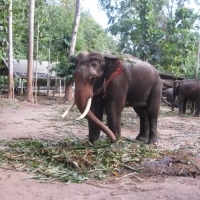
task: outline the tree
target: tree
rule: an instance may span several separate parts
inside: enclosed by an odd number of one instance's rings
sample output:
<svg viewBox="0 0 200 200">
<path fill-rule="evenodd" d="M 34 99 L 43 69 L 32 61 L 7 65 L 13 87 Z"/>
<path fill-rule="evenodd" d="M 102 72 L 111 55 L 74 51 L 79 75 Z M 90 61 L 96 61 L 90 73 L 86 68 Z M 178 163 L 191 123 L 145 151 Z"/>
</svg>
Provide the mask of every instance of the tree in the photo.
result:
<svg viewBox="0 0 200 200">
<path fill-rule="evenodd" d="M 8 43 L 8 23 L 7 18 L 9 13 L 8 12 L 9 3 L 8 1 L 0 0 L 0 6 L 1 4 L 0 9 L 0 60 L 7 57 Z"/>
<path fill-rule="evenodd" d="M 73 27 L 71 41 L 70 48 L 68 56 L 67 67 L 69 67 L 70 59 L 72 55 L 74 55 L 75 48 L 77 35 L 78 31 L 79 24 L 80 20 L 81 12 L 81 0 L 76 0 L 76 9 L 75 14 Z M 70 80 L 66 80 L 66 88 L 65 95 L 66 99 L 70 102 L 72 101 L 72 81 Z"/>
<path fill-rule="evenodd" d="M 12 0 L 10 0 L 9 7 L 9 11 L 8 22 L 9 20 L 8 26 L 9 24 L 8 30 L 9 46 L 8 63 L 9 71 L 8 78 L 9 78 L 8 85 L 8 98 L 14 98 L 14 85 L 13 68 L 13 42 L 12 21 Z"/>
<path fill-rule="evenodd" d="M 28 101 L 32 102 L 33 100 L 32 84 L 33 78 L 33 67 L 34 65 L 33 60 L 34 38 L 34 16 L 35 0 L 30 0 L 29 11 L 29 39 L 28 60 L 27 78 L 27 90 L 26 95 L 27 101 Z"/>
<path fill-rule="evenodd" d="M 193 10 L 188 8 L 183 7 L 181 8 L 177 8 L 173 18 L 168 20 L 166 28 L 165 37 L 160 47 L 161 51 L 161 57 L 159 65 L 161 65 L 164 69 L 172 72 L 176 75 L 182 75 L 187 74 L 194 79 L 195 70 L 194 66 L 195 66 L 196 55 L 197 49 L 198 36 L 197 32 L 193 32 L 193 26 L 195 22 L 198 17 L 197 15 L 193 13 Z"/>
<path fill-rule="evenodd" d="M 191 69 L 195 64 L 197 48 L 197 33 L 194 32 L 193 27 L 195 22 L 199 17 L 198 13 L 195 13 L 194 10 L 188 8 L 185 4 L 189 0 L 147 0 L 135 1 L 127 0 L 121 1 L 99 0 L 100 4 L 105 11 L 109 19 L 109 31 L 119 39 L 118 51 L 132 54 L 137 56 L 143 60 L 147 60 L 152 64 L 156 66 L 159 70 L 164 71 L 172 72 L 177 75 L 180 75 L 192 72 L 194 78 L 194 67 Z"/>
<path fill-rule="evenodd" d="M 130 53 L 137 56 L 143 60 L 151 60 L 151 57 L 156 58 L 159 51 L 157 41 L 163 37 L 162 31 L 160 26 L 156 26 L 157 19 L 155 17 L 155 12 L 159 17 L 161 12 L 163 3 L 163 1 L 159 1 L 159 6 L 155 6 L 158 1 L 156 0 L 152 0 L 130 1 L 132 0 L 119 1 L 99 0 L 100 4 L 105 11 L 109 19 L 109 23 L 110 25 L 108 29 L 111 33 L 119 38 L 119 42 L 118 49 L 119 52 Z"/>
</svg>

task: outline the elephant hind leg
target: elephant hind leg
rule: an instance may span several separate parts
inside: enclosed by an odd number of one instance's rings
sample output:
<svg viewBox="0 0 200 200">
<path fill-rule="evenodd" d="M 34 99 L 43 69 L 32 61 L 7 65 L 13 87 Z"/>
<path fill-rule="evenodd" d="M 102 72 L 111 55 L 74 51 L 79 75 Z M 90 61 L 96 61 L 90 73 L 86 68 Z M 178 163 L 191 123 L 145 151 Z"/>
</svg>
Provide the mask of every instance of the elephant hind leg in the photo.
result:
<svg viewBox="0 0 200 200">
<path fill-rule="evenodd" d="M 199 117 L 200 111 L 200 98 L 199 100 L 195 102 L 195 112 L 194 116 L 197 117 Z"/>
<path fill-rule="evenodd" d="M 156 144 L 158 141 L 157 126 L 158 121 L 158 117 L 156 115 L 152 114 L 148 114 L 149 122 L 149 138 L 148 143 L 151 144 L 151 143 Z"/>
<path fill-rule="evenodd" d="M 156 101 L 151 101 L 147 107 L 147 113 L 149 124 L 149 138 L 148 143 L 151 144 L 151 143 L 153 144 L 157 144 L 158 142 L 158 135 L 157 131 L 158 121 L 158 117 L 160 105 L 160 101 L 156 103 Z"/>
<path fill-rule="evenodd" d="M 149 138 L 149 123 L 147 113 L 145 107 L 137 107 L 139 108 L 134 108 L 135 111 L 138 115 L 140 119 L 140 131 L 136 138 L 136 140 L 147 139 Z"/>
</svg>

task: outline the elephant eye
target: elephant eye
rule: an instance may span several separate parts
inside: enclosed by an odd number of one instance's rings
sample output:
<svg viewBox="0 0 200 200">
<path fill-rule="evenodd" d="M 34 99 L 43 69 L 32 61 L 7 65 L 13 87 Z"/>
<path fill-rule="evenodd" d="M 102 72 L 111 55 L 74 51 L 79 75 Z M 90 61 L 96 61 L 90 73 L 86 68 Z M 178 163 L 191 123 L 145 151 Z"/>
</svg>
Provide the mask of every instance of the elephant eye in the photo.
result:
<svg viewBox="0 0 200 200">
<path fill-rule="evenodd" d="M 96 80 L 97 77 L 95 75 L 91 75 L 89 78 L 89 81 L 92 83 L 90 84 L 94 84 Z"/>
<path fill-rule="evenodd" d="M 98 62 L 97 61 L 93 61 L 89 64 L 93 67 L 97 67 L 98 66 Z"/>
</svg>

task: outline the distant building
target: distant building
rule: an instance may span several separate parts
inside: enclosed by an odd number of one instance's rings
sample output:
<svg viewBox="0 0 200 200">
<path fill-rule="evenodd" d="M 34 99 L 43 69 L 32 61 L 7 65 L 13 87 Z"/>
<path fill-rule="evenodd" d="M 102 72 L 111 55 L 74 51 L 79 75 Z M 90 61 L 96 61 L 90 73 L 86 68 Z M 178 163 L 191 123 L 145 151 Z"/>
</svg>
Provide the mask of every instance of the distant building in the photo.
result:
<svg viewBox="0 0 200 200">
<path fill-rule="evenodd" d="M 56 77 L 56 75 L 55 71 L 51 71 L 52 68 L 56 66 L 56 63 L 50 63 L 50 66 L 48 62 L 49 61 L 37 61 L 39 62 L 34 61 L 33 73 L 33 77 L 35 80 L 36 76 L 36 72 L 37 74 L 37 79 L 41 79 L 45 80 L 48 78 L 48 74 L 50 80 L 56 80 L 54 79 L 60 80 L 60 87 L 61 85 L 61 81 L 65 82 L 63 78 Z M 27 73 L 28 61 L 23 59 L 13 59 L 13 76 L 19 78 L 19 82 L 18 86 L 19 88 L 23 88 L 23 79 L 27 79 Z M 2 59 L 2 68 L 0 68 L 0 76 L 8 76 L 8 70 L 9 72 L 8 64 L 8 60 L 4 59 Z M 5 89 L 5 83 L 4 85 L 4 91 Z"/>
</svg>

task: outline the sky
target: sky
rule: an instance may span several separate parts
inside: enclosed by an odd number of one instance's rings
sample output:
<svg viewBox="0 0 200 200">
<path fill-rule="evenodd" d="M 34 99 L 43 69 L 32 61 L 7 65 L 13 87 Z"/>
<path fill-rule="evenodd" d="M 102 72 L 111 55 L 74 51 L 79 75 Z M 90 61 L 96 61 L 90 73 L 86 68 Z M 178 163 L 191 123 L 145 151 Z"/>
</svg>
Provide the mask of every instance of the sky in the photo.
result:
<svg viewBox="0 0 200 200">
<path fill-rule="evenodd" d="M 99 7 L 98 6 L 98 0 L 83 0 L 82 6 L 84 10 L 89 10 L 92 16 L 103 28 L 107 28 L 108 24 L 107 25 L 108 21 L 108 20 L 106 16 L 105 12 L 101 11 Z"/>
</svg>

